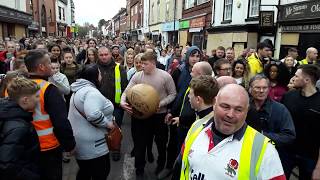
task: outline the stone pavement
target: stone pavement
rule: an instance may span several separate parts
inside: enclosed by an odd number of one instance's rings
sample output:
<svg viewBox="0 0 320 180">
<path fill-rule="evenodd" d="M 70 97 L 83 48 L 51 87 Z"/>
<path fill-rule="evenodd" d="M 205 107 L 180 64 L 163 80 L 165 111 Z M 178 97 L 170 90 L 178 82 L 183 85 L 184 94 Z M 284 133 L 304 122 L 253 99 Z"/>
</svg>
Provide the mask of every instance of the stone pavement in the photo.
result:
<svg viewBox="0 0 320 180">
<path fill-rule="evenodd" d="M 128 118 L 129 117 L 125 115 L 124 120 L 122 127 L 123 136 L 122 147 L 122 153 L 121 160 L 117 162 L 115 162 L 111 160 L 111 168 L 110 173 L 108 177 L 108 180 L 135 180 L 134 160 L 135 159 L 130 157 L 130 153 L 132 149 L 133 145 L 132 139 L 131 137 L 130 118 Z M 76 175 L 78 168 L 77 164 L 74 158 L 72 158 L 70 162 L 71 163 L 64 163 L 63 166 L 63 180 L 74 180 L 76 179 Z M 153 172 L 155 172 L 154 171 L 156 167 L 156 159 L 155 162 L 151 164 L 147 162 L 145 170 L 146 180 L 155 180 L 157 179 Z M 154 143 L 153 148 L 153 153 L 155 158 L 157 157 L 157 153 L 156 146 Z M 291 180 L 295 180 L 299 179 L 296 176 L 292 175 L 290 179 Z M 170 177 L 169 177 L 164 180 L 170 180 Z M 297 174 L 297 169 L 295 169 L 295 174 Z"/>
<path fill-rule="evenodd" d="M 122 151 L 121 160 L 117 162 L 115 162 L 111 160 L 111 168 L 110 173 L 108 177 L 108 180 L 135 180 L 134 158 L 131 158 L 130 155 L 131 149 L 132 151 L 133 144 L 131 136 L 130 119 L 125 114 L 124 120 L 122 126 L 123 137 L 122 146 Z M 63 180 L 75 180 L 76 178 L 76 174 L 78 170 L 78 167 L 76 162 L 74 158 L 73 157 L 69 163 L 63 163 Z M 156 167 L 156 159 L 152 164 L 148 163 L 146 164 L 145 171 L 146 180 L 155 180 L 157 179 L 153 172 L 155 172 L 154 171 Z M 153 153 L 155 158 L 157 157 L 157 153 L 156 146 L 154 143 L 153 149 Z M 170 177 L 168 177 L 168 178 L 164 180 L 170 180 Z"/>
</svg>

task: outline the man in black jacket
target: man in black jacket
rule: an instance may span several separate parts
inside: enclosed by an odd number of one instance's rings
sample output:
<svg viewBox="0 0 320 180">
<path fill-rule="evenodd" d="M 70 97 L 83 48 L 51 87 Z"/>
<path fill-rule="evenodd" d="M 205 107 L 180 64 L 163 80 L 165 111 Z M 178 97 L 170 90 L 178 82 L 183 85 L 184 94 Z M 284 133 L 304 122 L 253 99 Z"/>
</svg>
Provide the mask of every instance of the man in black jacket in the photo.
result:
<svg viewBox="0 0 320 180">
<path fill-rule="evenodd" d="M 38 135 L 40 140 L 41 153 L 40 156 L 40 165 L 41 179 L 56 180 L 62 180 L 62 150 L 71 154 L 74 152 L 75 146 L 75 140 L 73 134 L 72 128 L 68 119 L 67 118 L 67 109 L 64 101 L 57 87 L 47 82 L 48 77 L 52 75 L 51 62 L 49 56 L 45 50 L 30 50 L 25 58 L 25 63 L 29 73 L 30 78 L 34 81 L 37 82 L 40 87 L 43 86 L 39 92 L 39 94 L 42 98 L 38 102 L 39 109 L 35 112 L 45 116 L 46 124 L 42 123 L 41 116 L 33 115 L 33 123 L 37 131 L 39 131 Z M 36 124 L 41 123 L 46 126 L 36 126 Z"/>
<path fill-rule="evenodd" d="M 7 90 L 10 98 L 0 99 L 0 179 L 21 180 L 25 179 L 32 180 L 40 180 L 40 176 L 38 160 L 40 153 L 40 148 L 37 134 L 31 122 L 33 120 L 32 113 L 28 112 L 33 110 L 39 98 L 37 94 L 39 88 L 36 83 L 25 78 L 14 78 L 8 86 Z"/>
<path fill-rule="evenodd" d="M 99 70 L 101 71 L 102 79 L 101 84 L 99 89 L 102 94 L 113 103 L 114 107 L 114 113 L 115 119 L 118 125 L 121 127 L 124 111 L 120 106 L 120 101 L 121 93 L 125 90 L 128 83 L 126 70 L 125 69 L 122 65 L 116 64 L 115 60 L 112 57 L 112 55 L 111 50 L 104 46 L 99 48 L 98 53 L 99 58 L 98 62 Z M 113 152 L 112 156 L 114 161 L 118 161 L 120 158 L 120 152 Z M 115 77 L 117 76 L 117 73 L 119 77 Z"/>
<path fill-rule="evenodd" d="M 286 154 L 285 158 L 282 158 L 282 163 L 287 179 L 289 179 L 292 169 L 296 166 L 298 166 L 301 179 L 320 179 L 320 143 L 319 139 L 320 115 L 320 92 L 315 86 L 316 82 L 320 77 L 320 69 L 315 65 L 307 64 L 305 65 L 300 65 L 293 79 L 294 88 L 300 89 L 290 91 L 283 96 L 282 100 L 283 104 L 287 107 L 292 116 L 296 131 L 296 138 L 292 146 L 286 149 Z"/>
</svg>

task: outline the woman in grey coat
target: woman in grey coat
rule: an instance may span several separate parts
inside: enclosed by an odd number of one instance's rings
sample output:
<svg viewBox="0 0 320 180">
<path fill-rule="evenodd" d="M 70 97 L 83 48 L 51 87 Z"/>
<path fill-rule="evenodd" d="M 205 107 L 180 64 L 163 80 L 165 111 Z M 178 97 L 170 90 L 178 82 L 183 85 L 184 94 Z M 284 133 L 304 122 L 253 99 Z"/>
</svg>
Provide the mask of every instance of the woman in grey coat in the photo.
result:
<svg viewBox="0 0 320 180">
<path fill-rule="evenodd" d="M 114 108 L 112 103 L 101 94 L 97 88 L 99 86 L 101 79 L 101 75 L 97 65 L 95 64 L 91 64 L 84 67 L 80 74 L 80 78 L 71 84 L 71 90 L 73 94 L 70 100 L 70 105 L 68 118 L 70 121 L 76 141 L 76 150 L 75 155 L 79 168 L 77 176 L 77 180 L 105 180 L 109 174 L 110 168 L 109 152 L 105 138 L 105 134 L 108 127 L 110 129 L 114 128 L 113 123 L 113 112 Z"/>
</svg>

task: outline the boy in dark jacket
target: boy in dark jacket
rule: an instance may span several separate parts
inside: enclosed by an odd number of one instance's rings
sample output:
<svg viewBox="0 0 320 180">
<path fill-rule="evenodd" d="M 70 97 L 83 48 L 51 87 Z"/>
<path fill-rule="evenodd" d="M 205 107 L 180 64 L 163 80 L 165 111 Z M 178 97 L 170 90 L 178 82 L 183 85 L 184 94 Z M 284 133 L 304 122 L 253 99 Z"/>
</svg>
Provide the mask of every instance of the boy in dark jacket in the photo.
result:
<svg viewBox="0 0 320 180">
<path fill-rule="evenodd" d="M 37 93 L 39 89 L 38 85 L 34 82 L 25 78 L 17 77 L 10 82 L 7 87 L 9 98 L 0 99 L 0 179 L 9 180 L 22 180 L 26 179 L 31 180 L 38 180 L 40 177 L 38 169 L 37 158 L 40 154 L 40 148 L 37 134 L 31 122 L 33 120 L 32 113 L 27 112 L 34 109 L 39 97 Z"/>
</svg>

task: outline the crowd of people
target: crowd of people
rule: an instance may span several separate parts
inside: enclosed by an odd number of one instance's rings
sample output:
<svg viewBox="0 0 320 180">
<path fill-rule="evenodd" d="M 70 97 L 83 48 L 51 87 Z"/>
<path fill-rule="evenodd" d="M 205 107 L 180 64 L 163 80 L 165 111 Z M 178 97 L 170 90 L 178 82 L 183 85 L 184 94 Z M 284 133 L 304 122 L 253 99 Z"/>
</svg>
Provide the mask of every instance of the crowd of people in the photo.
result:
<svg viewBox="0 0 320 180">
<path fill-rule="evenodd" d="M 104 135 L 114 128 L 114 121 L 120 128 L 125 112 L 131 117 L 131 129 L 133 145 L 131 156 L 135 158 L 135 171 L 137 179 L 144 179 L 145 164 L 156 161 L 157 166 L 154 171 L 158 179 L 164 179 L 171 175 L 173 180 L 202 179 L 271 179 L 276 180 L 289 179 L 294 168 L 298 166 L 300 179 L 320 179 L 320 143 L 317 131 L 320 126 L 320 63 L 317 49 L 312 47 L 307 48 L 305 59 L 298 60 L 298 51 L 294 48 L 288 49 L 288 54 L 281 60 L 273 59 L 273 47 L 267 42 L 258 43 L 257 48 L 247 48 L 236 58 L 234 48 L 219 46 L 210 53 L 190 44 L 162 47 L 160 42 L 130 42 L 120 38 L 110 39 L 70 39 L 50 37 L 46 38 L 23 38 L 18 41 L 8 39 L 0 44 L 0 179 L 16 180 L 25 179 L 58 180 L 62 179 L 62 163 L 69 163 L 71 155 L 75 157 L 79 168 L 76 180 L 103 180 L 107 179 L 113 161 L 119 161 L 121 157 L 121 150 L 110 151 Z M 160 102 L 156 113 L 146 119 L 140 119 L 133 115 L 134 111 L 127 98 L 127 91 L 136 84 L 149 84 L 159 93 Z M 158 157 L 154 157 L 152 150 L 153 142 L 156 144 Z"/>
</svg>

